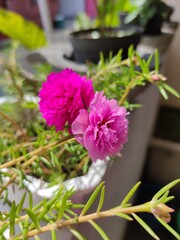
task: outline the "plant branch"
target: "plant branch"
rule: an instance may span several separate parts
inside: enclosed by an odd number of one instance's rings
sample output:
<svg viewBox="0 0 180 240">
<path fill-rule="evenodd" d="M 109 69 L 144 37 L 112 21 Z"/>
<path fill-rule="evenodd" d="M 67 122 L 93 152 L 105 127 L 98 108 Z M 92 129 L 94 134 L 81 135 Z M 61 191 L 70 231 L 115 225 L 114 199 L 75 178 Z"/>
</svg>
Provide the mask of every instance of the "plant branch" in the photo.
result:
<svg viewBox="0 0 180 240">
<path fill-rule="evenodd" d="M 131 81 L 125 89 L 125 90 L 118 103 L 119 103 L 120 107 L 122 105 L 127 98 L 127 96 L 128 96 L 130 92 L 133 87 L 134 83 L 134 79 L 131 80 Z"/>
<path fill-rule="evenodd" d="M 27 147 L 35 145 L 35 143 L 33 142 L 23 142 L 25 143 L 21 143 L 13 146 L 13 149 L 16 150 L 20 149 L 22 147 Z M 6 150 L 2 151 L 1 155 L 4 156 L 10 153 L 11 151 L 11 149 Z"/>
<path fill-rule="evenodd" d="M 118 62 L 111 64 L 109 64 L 104 68 L 99 71 L 98 70 L 94 76 L 91 76 L 91 79 L 94 81 L 98 79 L 100 77 L 104 75 L 109 72 L 117 69 L 117 71 L 118 73 L 119 71 L 118 67 L 119 68 L 124 65 L 128 65 L 129 61 L 128 59 L 124 60 L 121 60 L 123 61 L 116 63 Z"/>
<path fill-rule="evenodd" d="M 91 214 L 86 215 L 77 217 L 62 221 L 58 221 L 54 223 L 46 225 L 47 226 L 42 227 L 39 229 L 35 229 L 28 232 L 27 237 L 32 237 L 39 234 L 53 230 L 58 229 L 65 227 L 66 227 L 80 223 L 89 222 L 87 221 L 93 220 L 97 220 L 95 219 L 110 217 L 115 216 L 119 213 L 130 214 L 140 212 L 150 212 L 151 210 L 151 203 L 149 202 L 147 203 L 135 206 L 123 208 L 120 206 L 117 207 L 112 209 L 100 212 L 96 212 Z M 23 236 L 19 234 L 17 239 L 15 236 L 10 238 L 9 240 L 22 239 L 23 239 Z"/>
<path fill-rule="evenodd" d="M 27 136 L 23 130 L 22 128 L 21 130 L 21 128 L 16 121 L 15 121 L 8 116 L 2 112 L 0 110 L 0 115 L 6 120 L 10 122 L 17 131 L 18 129 L 26 140 L 27 138 Z"/>
<path fill-rule="evenodd" d="M 12 160 L 1 165 L 0 164 L 0 169 L 7 168 L 11 167 L 27 159 L 27 158 L 35 156 L 48 151 L 54 147 L 56 147 L 65 143 L 68 141 L 75 139 L 73 135 L 70 135 L 64 138 L 65 139 L 58 140 L 48 144 L 49 145 L 44 146 L 32 151 L 27 154 Z"/>
</svg>

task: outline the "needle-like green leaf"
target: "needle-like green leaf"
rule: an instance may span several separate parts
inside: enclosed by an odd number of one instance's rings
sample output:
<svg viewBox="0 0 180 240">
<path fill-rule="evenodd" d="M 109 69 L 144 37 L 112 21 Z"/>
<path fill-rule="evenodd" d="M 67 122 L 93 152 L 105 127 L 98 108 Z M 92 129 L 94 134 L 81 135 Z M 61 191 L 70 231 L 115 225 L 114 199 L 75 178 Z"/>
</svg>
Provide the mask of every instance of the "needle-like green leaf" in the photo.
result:
<svg viewBox="0 0 180 240">
<path fill-rule="evenodd" d="M 111 240 L 109 238 L 99 225 L 94 222 L 95 221 L 89 220 L 89 222 L 97 231 L 104 240 Z"/>
<path fill-rule="evenodd" d="M 165 192 L 169 190 L 177 184 L 180 183 L 180 179 L 176 179 L 178 180 L 175 180 L 171 182 L 165 186 L 161 189 L 153 196 L 152 201 L 154 201 L 160 198 Z"/>
<path fill-rule="evenodd" d="M 123 218 L 129 221 L 132 221 L 134 219 L 132 218 L 128 215 L 123 213 L 116 213 L 115 215 L 119 217 Z"/>
<path fill-rule="evenodd" d="M 81 212 L 80 216 L 83 216 L 89 209 L 90 208 L 97 197 L 99 193 L 104 185 L 104 182 L 101 182 L 94 191 L 85 205 Z"/>
<path fill-rule="evenodd" d="M 140 186 L 141 182 L 138 182 L 129 192 L 123 200 L 121 204 L 122 207 L 124 207 L 128 202 L 138 188 Z"/>
<path fill-rule="evenodd" d="M 4 231 L 8 228 L 9 224 L 10 223 L 8 223 L 4 224 L 2 227 L 1 225 L 0 231 L 0 235 L 2 235 Z"/>
<path fill-rule="evenodd" d="M 58 215 L 58 220 L 60 220 L 63 216 L 66 206 L 66 202 L 68 197 L 68 192 L 66 192 L 62 199 L 61 203 L 61 207 L 60 207 Z"/>
<path fill-rule="evenodd" d="M 34 223 L 37 229 L 40 229 L 40 225 L 36 215 L 31 211 L 31 210 L 27 209 L 25 210 L 28 215 Z"/>
<path fill-rule="evenodd" d="M 158 75 L 159 71 L 159 56 L 158 51 L 159 50 L 155 49 L 155 71 Z"/>
<path fill-rule="evenodd" d="M 101 193 L 99 203 L 97 208 L 97 212 L 100 212 L 102 208 L 104 202 L 105 192 L 105 186 L 103 186 L 101 190 Z"/>
<path fill-rule="evenodd" d="M 161 94 L 164 98 L 166 101 L 168 98 L 168 97 L 167 93 L 163 87 L 163 86 L 159 84 L 158 87 Z"/>
<path fill-rule="evenodd" d="M 150 55 L 148 59 L 146 64 L 148 68 L 149 68 L 152 61 L 153 55 Z"/>
<path fill-rule="evenodd" d="M 132 214 L 133 216 L 140 225 L 155 239 L 158 240 L 160 240 L 160 239 L 148 225 L 137 215 L 134 213 Z"/>
<path fill-rule="evenodd" d="M 56 236 L 56 232 L 53 228 L 53 230 L 51 230 L 51 238 L 52 240 L 56 240 L 57 239 Z"/>
<path fill-rule="evenodd" d="M 180 97 L 180 94 L 173 88 L 172 87 L 165 83 L 163 83 L 163 85 L 164 89 L 165 89 L 173 95 L 178 98 Z"/>
<path fill-rule="evenodd" d="M 23 207 L 26 196 L 26 193 L 24 193 L 22 198 L 21 199 L 21 200 L 17 207 L 16 214 L 18 215 L 21 211 Z"/>
<path fill-rule="evenodd" d="M 70 227 L 68 228 L 73 235 L 79 240 L 86 240 L 86 239 L 81 233 L 76 230 L 77 229 L 71 228 Z"/>
<path fill-rule="evenodd" d="M 15 223 L 16 213 L 16 209 L 15 202 L 13 201 L 11 206 L 10 215 L 9 213 L 10 217 L 10 236 L 13 236 L 15 232 Z"/>
<path fill-rule="evenodd" d="M 31 191 L 29 194 L 29 209 L 31 210 L 33 207 L 33 197 Z"/>
<path fill-rule="evenodd" d="M 159 222 L 174 236 L 177 240 L 180 240 L 180 235 L 171 227 L 165 222 L 160 218 L 158 217 L 156 217 Z"/>
</svg>

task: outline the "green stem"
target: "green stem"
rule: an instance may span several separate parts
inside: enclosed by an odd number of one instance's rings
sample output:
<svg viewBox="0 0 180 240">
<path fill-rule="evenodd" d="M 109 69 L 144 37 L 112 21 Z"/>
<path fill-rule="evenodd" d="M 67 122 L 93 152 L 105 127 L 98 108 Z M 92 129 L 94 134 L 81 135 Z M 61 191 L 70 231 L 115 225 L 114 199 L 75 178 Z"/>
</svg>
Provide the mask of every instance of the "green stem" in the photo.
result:
<svg viewBox="0 0 180 240">
<path fill-rule="evenodd" d="M 122 106 L 124 102 L 127 98 L 130 92 L 133 87 L 134 83 L 134 79 L 133 78 L 126 88 L 124 92 L 124 93 L 120 99 L 118 103 L 121 107 Z"/>
<path fill-rule="evenodd" d="M 58 141 L 58 140 L 48 144 L 49 145 L 44 146 L 32 151 L 27 154 L 12 160 L 1 165 L 0 164 L 0 169 L 7 168 L 11 167 L 25 160 L 27 160 L 27 158 L 34 157 L 32 156 L 38 155 L 45 152 L 49 151 L 51 148 L 56 147 L 65 143 L 68 141 L 75 139 L 73 135 L 70 135 L 66 137 L 65 138 Z"/>
<path fill-rule="evenodd" d="M 13 84 L 19 95 L 20 99 L 21 100 L 22 100 L 24 96 L 24 92 L 23 91 L 18 85 L 16 81 L 16 78 L 13 76 L 19 75 L 19 71 L 16 61 L 16 52 L 19 46 L 19 42 L 15 41 L 13 43 L 12 41 L 12 46 L 10 52 L 10 53 L 6 67 L 7 70 L 9 74 Z"/>
<path fill-rule="evenodd" d="M 4 119 L 8 121 L 13 125 L 16 130 L 20 131 L 25 140 L 27 141 L 27 137 L 28 138 L 24 131 L 23 132 L 23 128 L 22 130 L 21 128 L 18 124 L 18 123 L 8 116 L 2 112 L 0 110 L 0 116 L 4 118 Z"/>
<path fill-rule="evenodd" d="M 128 65 L 129 64 L 129 60 L 127 59 L 125 59 L 118 63 L 109 64 L 106 66 L 107 67 L 97 72 L 94 76 L 90 76 L 90 78 L 94 81 L 95 81 L 100 77 L 106 74 L 111 71 L 113 71 L 113 74 L 116 69 L 118 73 L 119 72 L 119 68 L 124 65 Z"/>
</svg>

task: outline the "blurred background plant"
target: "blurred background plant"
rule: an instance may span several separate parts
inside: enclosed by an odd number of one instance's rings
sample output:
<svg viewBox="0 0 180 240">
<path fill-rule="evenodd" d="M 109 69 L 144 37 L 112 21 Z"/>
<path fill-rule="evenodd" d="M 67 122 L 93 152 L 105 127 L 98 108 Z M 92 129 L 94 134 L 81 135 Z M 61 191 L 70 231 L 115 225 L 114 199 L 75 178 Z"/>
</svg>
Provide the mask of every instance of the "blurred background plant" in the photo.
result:
<svg viewBox="0 0 180 240">
<path fill-rule="evenodd" d="M 120 26 L 121 22 L 120 16 L 120 12 L 129 12 L 129 13 L 135 10 L 136 6 L 133 4 L 131 0 L 124 0 L 126 1 L 120 0 L 111 0 L 113 1 L 107 0 L 94 0 L 94 3 L 96 11 L 96 15 L 95 19 L 91 19 L 87 14 L 83 13 L 79 14 L 76 19 L 75 24 L 75 29 L 79 30 L 82 29 L 97 28 L 101 29 L 108 28 L 116 27 Z"/>
<path fill-rule="evenodd" d="M 106 0 L 95 0 L 94 2 L 96 11 L 96 15 L 95 19 L 91 19 L 88 15 L 84 13 L 80 13 L 77 17 L 74 25 L 75 29 L 79 30 L 93 28 L 101 28 L 99 29 L 107 28 L 118 27 L 124 24 L 132 24 L 141 26 L 145 31 L 146 34 L 159 34 L 162 26 L 163 22 L 170 21 L 171 14 L 173 13 L 173 8 L 167 4 L 162 0 L 125 0 L 127 1 L 117 0 L 112 1 Z M 151 30 L 151 28 L 155 28 L 155 30 Z"/>
<path fill-rule="evenodd" d="M 134 10 L 130 12 L 128 12 L 128 14 L 125 19 L 125 23 L 134 23 L 139 25 L 144 28 L 146 34 L 160 34 L 162 25 L 164 21 L 170 21 L 170 17 L 173 12 L 173 8 L 167 4 L 162 0 L 144 0 L 138 1 L 140 0 L 136 0 L 134 1 L 133 2 L 134 6 Z"/>
</svg>

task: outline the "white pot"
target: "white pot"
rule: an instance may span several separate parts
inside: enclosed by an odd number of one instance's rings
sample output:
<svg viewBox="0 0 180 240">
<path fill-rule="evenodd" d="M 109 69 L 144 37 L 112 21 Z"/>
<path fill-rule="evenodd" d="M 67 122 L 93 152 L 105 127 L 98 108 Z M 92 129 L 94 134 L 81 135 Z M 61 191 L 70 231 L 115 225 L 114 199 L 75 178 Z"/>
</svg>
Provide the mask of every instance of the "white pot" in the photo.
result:
<svg viewBox="0 0 180 240">
<path fill-rule="evenodd" d="M 88 193 L 89 193 L 101 182 L 104 175 L 108 166 L 109 159 L 105 161 L 102 161 L 99 160 L 91 165 L 86 175 L 70 179 L 63 182 L 63 184 L 67 190 L 69 190 L 73 187 L 75 191 L 76 191 L 75 196 L 82 196 Z M 50 187 L 48 187 L 48 183 L 43 181 L 43 180 L 30 176 L 26 176 L 28 180 L 27 182 L 25 179 L 24 183 L 25 185 L 28 189 L 33 195 L 35 202 L 38 202 L 45 198 L 49 199 L 54 196 L 55 192 L 62 186 L 62 184 L 58 184 Z M 27 191 L 25 190 L 19 189 L 19 187 L 15 185 L 16 186 L 10 186 L 9 189 L 9 196 L 11 200 L 16 200 L 16 203 L 20 201 L 24 191 Z M 27 202 L 25 202 L 25 206 L 29 206 Z"/>
</svg>

